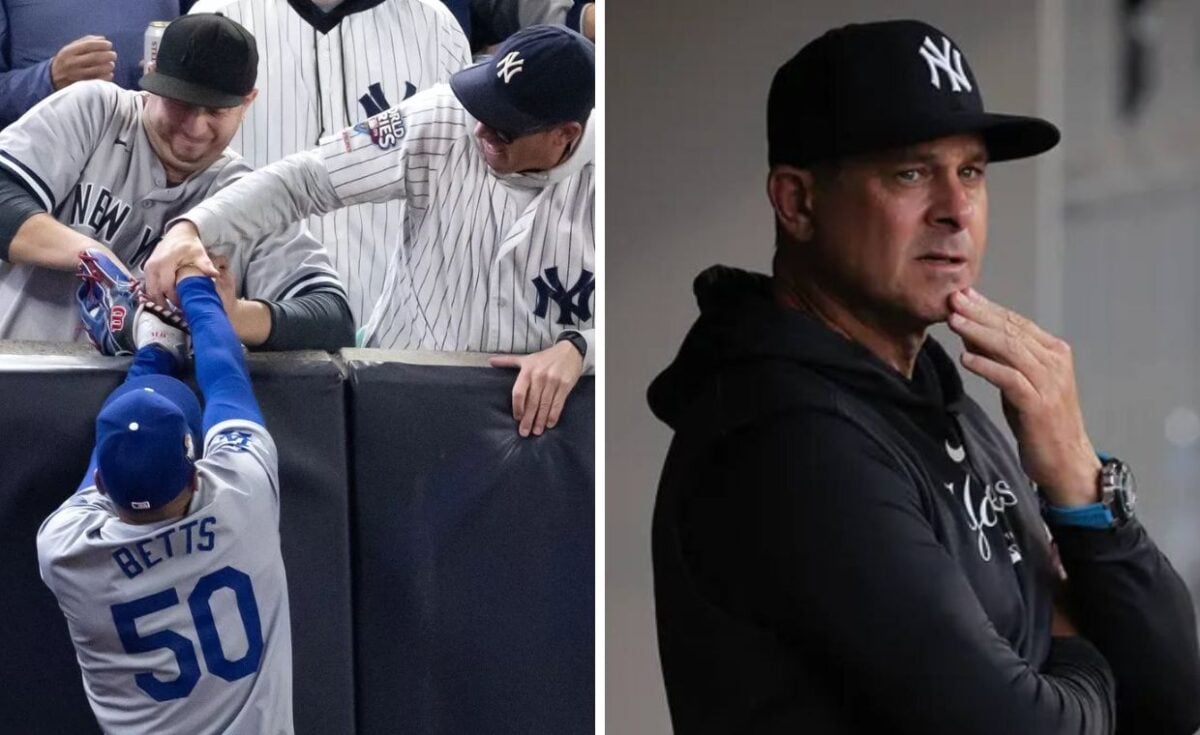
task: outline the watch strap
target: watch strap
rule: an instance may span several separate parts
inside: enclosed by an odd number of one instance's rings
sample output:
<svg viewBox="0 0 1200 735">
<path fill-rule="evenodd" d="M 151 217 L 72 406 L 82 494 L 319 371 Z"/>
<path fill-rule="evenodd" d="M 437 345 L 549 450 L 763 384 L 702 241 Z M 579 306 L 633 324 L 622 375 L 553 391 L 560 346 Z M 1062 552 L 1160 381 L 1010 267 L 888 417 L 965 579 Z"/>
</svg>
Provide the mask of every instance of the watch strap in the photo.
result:
<svg viewBox="0 0 1200 735">
<path fill-rule="evenodd" d="M 1050 525 L 1072 526 L 1101 529 L 1107 529 L 1115 527 L 1115 519 L 1109 507 L 1102 503 L 1095 503 L 1087 505 L 1072 507 L 1061 507 L 1048 504 L 1044 505 L 1044 517 Z"/>
<path fill-rule="evenodd" d="M 569 341 L 576 349 L 580 354 L 581 357 L 586 359 L 588 346 L 586 338 L 580 333 L 576 331 L 564 331 L 558 337 L 556 342 Z"/>
</svg>

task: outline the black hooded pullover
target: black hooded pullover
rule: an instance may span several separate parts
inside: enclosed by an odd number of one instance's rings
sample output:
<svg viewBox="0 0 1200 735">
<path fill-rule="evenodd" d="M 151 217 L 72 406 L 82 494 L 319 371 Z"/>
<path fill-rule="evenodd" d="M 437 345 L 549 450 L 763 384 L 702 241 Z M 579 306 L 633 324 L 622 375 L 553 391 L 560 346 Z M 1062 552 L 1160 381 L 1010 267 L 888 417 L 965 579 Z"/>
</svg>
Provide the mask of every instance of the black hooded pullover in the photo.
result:
<svg viewBox="0 0 1200 735">
<path fill-rule="evenodd" d="M 1199 725 L 1200 669 L 1190 599 L 1181 581 L 1135 521 L 1118 530 L 1064 529 L 1056 532 L 1070 582 L 1071 615 L 1087 637 L 1051 638 L 1052 604 L 1060 580 L 1038 499 L 1008 442 L 964 391 L 955 364 L 931 337 L 920 351 L 911 382 L 871 353 L 805 314 L 774 306 L 766 276 L 716 266 L 699 275 L 694 288 L 702 311 L 673 364 L 654 381 L 648 395 L 655 414 L 677 431 L 662 476 L 653 525 L 655 590 L 660 651 L 673 723 L 679 735 L 694 733 L 1090 733 L 1130 732 L 1185 733 Z"/>
</svg>

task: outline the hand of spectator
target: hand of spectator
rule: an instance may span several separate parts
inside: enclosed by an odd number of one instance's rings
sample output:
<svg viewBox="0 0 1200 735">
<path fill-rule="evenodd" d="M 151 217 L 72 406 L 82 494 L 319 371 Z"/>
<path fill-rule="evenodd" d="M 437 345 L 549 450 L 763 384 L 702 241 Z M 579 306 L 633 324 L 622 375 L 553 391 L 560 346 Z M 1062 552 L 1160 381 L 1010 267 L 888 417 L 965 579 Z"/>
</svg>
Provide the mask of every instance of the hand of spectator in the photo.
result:
<svg viewBox="0 0 1200 735">
<path fill-rule="evenodd" d="M 526 438 L 531 432 L 536 436 L 540 436 L 546 428 L 552 428 L 557 424 L 567 398 L 583 371 L 583 359 L 578 350 L 569 342 L 564 341 L 542 351 L 528 355 L 504 355 L 490 358 L 489 363 L 494 367 L 518 368 L 519 372 L 513 387 L 512 396 L 513 417 L 519 424 L 519 434 Z"/>
<path fill-rule="evenodd" d="M 237 306 L 238 298 L 236 285 L 232 274 L 228 266 L 228 257 L 220 255 L 211 255 L 210 259 L 220 274 L 214 279 L 217 292 L 227 313 L 231 315 Z"/>
<path fill-rule="evenodd" d="M 197 276 L 204 277 L 209 277 L 205 273 L 195 266 L 183 266 L 176 272 L 176 284 L 188 278 Z"/>
<path fill-rule="evenodd" d="M 164 235 L 144 267 L 146 296 L 160 307 L 166 307 L 169 302 L 178 304 L 175 286 L 178 271 L 185 266 L 195 266 L 205 275 L 217 279 L 221 274 L 211 261 L 194 224 L 185 220 L 174 224 Z"/>
<path fill-rule="evenodd" d="M 1030 479 L 1038 484 L 1053 505 L 1076 506 L 1097 502 L 1100 462 L 1087 434 L 1079 403 L 1070 346 L 1064 341 L 1045 332 L 1027 318 L 991 302 L 972 289 L 952 294 L 949 327 L 962 338 L 966 349 L 962 357 L 963 366 L 1000 388 L 1006 417 L 1017 441 L 1021 462 Z"/>
<path fill-rule="evenodd" d="M 70 42 L 60 49 L 51 60 L 50 69 L 51 82 L 56 91 L 78 81 L 94 79 L 112 81 L 117 57 L 111 42 L 102 36 L 88 35 Z"/>
</svg>

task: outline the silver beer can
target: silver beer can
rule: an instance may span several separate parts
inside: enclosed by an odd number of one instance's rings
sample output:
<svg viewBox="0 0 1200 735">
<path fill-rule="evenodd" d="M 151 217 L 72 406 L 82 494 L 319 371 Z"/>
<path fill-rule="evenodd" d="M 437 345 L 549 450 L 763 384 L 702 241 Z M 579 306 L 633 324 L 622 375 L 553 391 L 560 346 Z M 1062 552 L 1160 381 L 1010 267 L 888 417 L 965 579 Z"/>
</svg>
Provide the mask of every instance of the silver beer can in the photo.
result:
<svg viewBox="0 0 1200 735">
<path fill-rule="evenodd" d="M 166 28 L 169 24 L 169 21 L 152 21 L 147 28 L 144 37 L 144 44 L 143 59 L 146 71 L 150 71 L 150 66 L 156 62 L 157 55 L 160 42 Z"/>
</svg>

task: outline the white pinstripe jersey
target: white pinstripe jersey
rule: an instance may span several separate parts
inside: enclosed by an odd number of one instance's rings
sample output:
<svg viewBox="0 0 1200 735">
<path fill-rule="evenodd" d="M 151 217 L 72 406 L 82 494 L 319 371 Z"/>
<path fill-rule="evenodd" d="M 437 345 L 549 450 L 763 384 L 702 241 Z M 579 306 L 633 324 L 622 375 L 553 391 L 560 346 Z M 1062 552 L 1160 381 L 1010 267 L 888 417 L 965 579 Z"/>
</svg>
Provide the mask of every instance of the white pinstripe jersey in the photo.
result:
<svg viewBox="0 0 1200 735">
<path fill-rule="evenodd" d="M 197 488 L 185 517 L 147 524 L 127 524 L 117 516 L 112 502 L 92 485 L 70 497 L 44 521 L 37 535 L 39 571 L 65 614 L 90 703 L 103 731 L 113 733 L 158 733 L 164 735 L 290 735 L 293 731 L 290 617 L 287 584 L 279 537 L 278 449 L 264 426 L 237 418 L 210 428 L 203 458 L 197 461 Z"/>
<path fill-rule="evenodd" d="M 166 174 L 145 133 L 141 118 L 145 93 L 124 90 L 108 82 L 93 81 L 75 83 L 42 101 L 14 124 L 0 131 L 0 165 L 21 180 L 60 223 L 103 243 L 136 272 L 157 244 L 164 224 L 219 189 L 250 172 L 249 166 L 230 149 L 209 167 L 175 186 L 167 186 Z M 0 339 L 43 341 L 86 341 L 73 297 L 79 281 L 70 273 L 0 261 Z M 278 300 L 317 290 L 343 291 L 325 251 L 299 224 L 237 250 L 229 264 L 242 297 Z M 219 243 L 210 243 L 216 252 L 229 252 Z"/>
<path fill-rule="evenodd" d="M 259 51 L 258 96 L 232 144 L 256 169 L 295 152 L 310 149 L 322 139 L 402 101 L 419 90 L 449 79 L 450 75 L 470 62 L 469 43 L 452 14 L 437 0 L 347 0 L 326 15 L 304 0 L 199 0 L 190 12 L 222 12 L 248 29 L 256 38 Z M 309 220 L 309 229 L 325 246 L 349 293 L 350 306 L 357 324 L 363 324 L 383 290 L 389 244 L 404 220 L 403 201 L 362 204 Z"/>
<path fill-rule="evenodd" d="M 402 232 L 392 232 L 394 247 L 381 300 L 367 327 L 367 345 L 383 348 L 528 353 L 550 347 L 564 330 L 591 331 L 595 281 L 593 125 L 589 121 L 583 139 L 565 162 L 547 172 L 498 176 L 487 165 L 473 134 L 474 122 L 447 85 L 439 85 L 325 141 L 318 151 L 298 154 L 254 174 L 185 215 L 198 225 L 202 238 L 238 241 L 315 211 L 327 211 L 346 204 L 402 199 L 408 204 Z"/>
</svg>

